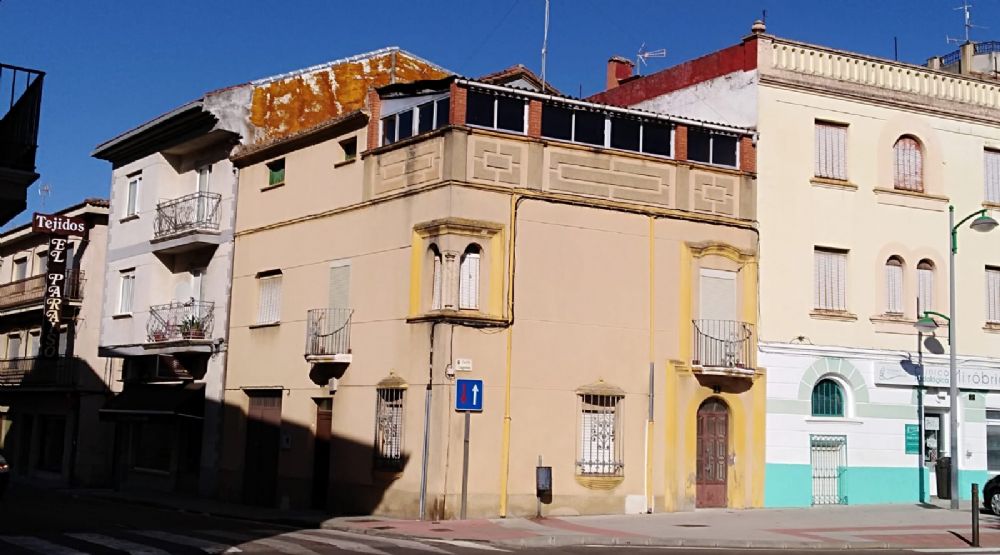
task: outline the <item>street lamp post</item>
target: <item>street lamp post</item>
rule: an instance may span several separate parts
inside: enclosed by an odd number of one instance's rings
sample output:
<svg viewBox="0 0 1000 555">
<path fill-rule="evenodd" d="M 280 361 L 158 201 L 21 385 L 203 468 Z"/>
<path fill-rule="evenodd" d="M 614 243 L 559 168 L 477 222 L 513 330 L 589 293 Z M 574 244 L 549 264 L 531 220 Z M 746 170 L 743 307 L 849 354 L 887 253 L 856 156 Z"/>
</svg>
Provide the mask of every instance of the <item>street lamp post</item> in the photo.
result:
<svg viewBox="0 0 1000 555">
<path fill-rule="evenodd" d="M 950 406 L 949 414 L 950 432 L 949 436 L 950 472 L 950 509 L 959 509 L 959 460 L 958 439 L 959 435 L 957 366 L 956 301 L 955 256 L 957 252 L 957 234 L 959 226 L 974 218 L 969 227 L 977 232 L 989 232 L 998 226 L 998 221 L 987 215 L 985 209 L 974 212 L 955 224 L 954 207 L 949 205 L 949 236 L 950 240 L 949 277 L 949 298 L 950 316 L 925 310 L 924 316 L 914 325 L 921 331 L 931 331 L 938 326 L 928 314 L 943 316 L 948 322 L 948 336 L 950 347 L 949 382 Z"/>
</svg>

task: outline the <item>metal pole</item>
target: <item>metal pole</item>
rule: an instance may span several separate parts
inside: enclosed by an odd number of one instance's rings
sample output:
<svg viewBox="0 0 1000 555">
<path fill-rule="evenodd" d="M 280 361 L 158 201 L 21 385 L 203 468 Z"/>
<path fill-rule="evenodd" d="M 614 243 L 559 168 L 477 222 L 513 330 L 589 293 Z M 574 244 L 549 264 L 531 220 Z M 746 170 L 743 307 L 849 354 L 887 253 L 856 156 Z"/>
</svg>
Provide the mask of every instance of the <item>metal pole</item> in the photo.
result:
<svg viewBox="0 0 1000 555">
<path fill-rule="evenodd" d="M 420 480 L 419 501 L 419 520 L 425 520 L 426 516 L 426 504 L 427 482 L 430 442 L 430 429 L 432 396 L 434 353 L 434 344 L 435 330 L 437 322 L 431 324 L 429 340 L 429 356 L 428 379 L 425 395 L 424 427 L 423 431 L 422 460 Z"/>
<path fill-rule="evenodd" d="M 978 484 L 974 483 L 972 485 L 972 547 L 980 547 L 980 528 L 979 497 Z"/>
<path fill-rule="evenodd" d="M 469 460 L 470 436 L 470 412 L 466 410 L 464 421 L 464 436 L 463 459 L 462 481 L 461 490 L 461 502 L 460 519 L 465 521 L 467 514 L 468 480 Z"/>
<path fill-rule="evenodd" d="M 957 372 L 956 280 L 955 259 L 957 237 L 955 237 L 956 231 L 954 227 L 954 207 L 949 205 L 949 230 L 950 246 L 949 271 L 950 317 L 949 324 L 950 358 L 949 380 L 950 402 L 950 473 L 950 489 L 951 493 L 950 508 L 954 510 L 959 509 L 959 437 L 958 398 L 959 394 Z"/>
<path fill-rule="evenodd" d="M 925 458 L 926 454 L 925 433 L 924 387 L 924 372 L 922 348 L 923 342 L 923 336 L 922 332 L 918 331 L 918 372 L 917 381 L 918 385 L 917 392 L 918 418 L 919 448 L 918 462 L 919 486 L 919 492 L 920 502 L 924 503 L 929 500 L 929 496 L 925 487 L 924 477 L 927 472 Z M 917 319 L 921 318 L 921 312 L 920 299 L 918 294 L 917 299 Z"/>
</svg>

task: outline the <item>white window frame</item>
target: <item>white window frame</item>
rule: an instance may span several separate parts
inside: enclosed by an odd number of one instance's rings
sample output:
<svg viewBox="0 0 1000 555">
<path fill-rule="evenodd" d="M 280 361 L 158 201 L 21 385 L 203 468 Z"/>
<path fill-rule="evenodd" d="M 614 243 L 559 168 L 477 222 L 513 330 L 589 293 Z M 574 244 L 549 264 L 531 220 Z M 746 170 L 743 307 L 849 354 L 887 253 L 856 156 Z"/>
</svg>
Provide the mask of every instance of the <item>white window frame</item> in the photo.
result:
<svg viewBox="0 0 1000 555">
<path fill-rule="evenodd" d="M 984 150 L 984 201 L 989 203 L 1000 204 L 1000 150 L 988 148 Z"/>
<path fill-rule="evenodd" d="M 257 276 L 257 306 L 256 325 L 271 325 L 281 323 L 282 281 L 283 274 L 279 271 L 261 272 Z M 273 288 L 269 290 L 265 288 Z"/>
<path fill-rule="evenodd" d="M 825 247 L 815 246 L 814 251 L 814 308 L 818 310 L 841 312 L 847 312 L 848 300 L 847 265 L 849 252 L 845 250 Z M 828 288 L 835 288 L 840 283 L 840 289 L 831 290 Z M 832 272 L 827 276 L 823 275 L 826 270 Z"/>
<path fill-rule="evenodd" d="M 708 161 L 691 160 L 689 155 L 688 160 L 701 164 L 705 164 L 717 167 L 728 168 L 740 168 L 741 162 L 740 143 L 743 136 L 731 132 L 719 131 L 708 127 L 688 126 L 688 132 L 692 129 L 701 129 L 709 135 L 709 146 Z M 720 136 L 736 137 L 735 161 L 734 165 L 723 164 L 714 162 L 714 149 L 715 137 Z"/>
<path fill-rule="evenodd" d="M 492 98 L 493 109 L 492 126 L 485 126 L 477 124 L 472 124 L 466 121 L 466 125 L 473 128 L 488 129 L 504 133 L 518 134 L 526 136 L 528 134 L 529 108 L 530 103 L 527 98 L 514 95 L 506 95 L 496 94 L 490 91 L 479 89 L 466 89 L 466 95 L 473 92 L 493 97 Z M 523 112 L 522 131 L 518 132 L 505 129 L 498 128 L 498 100 L 501 96 L 520 100 L 523 104 Z"/>
<path fill-rule="evenodd" d="M 135 280 L 135 268 L 121 270 L 119 273 L 119 291 L 116 314 L 121 315 L 132 315 L 134 308 Z"/>
<path fill-rule="evenodd" d="M 848 181 L 847 160 L 848 125 L 842 123 L 820 120 L 815 120 L 814 173 L 815 177 L 843 181 Z"/>
<path fill-rule="evenodd" d="M 139 212 L 139 206 L 140 192 L 142 180 L 142 174 L 138 173 L 127 176 L 126 180 L 125 199 L 124 211 L 122 215 L 122 219 L 138 216 Z"/>
<path fill-rule="evenodd" d="M 432 287 L 431 310 L 439 310 L 443 308 L 443 289 L 444 275 L 443 256 L 435 249 L 430 250 L 433 258 L 432 263 Z"/>
<path fill-rule="evenodd" d="M 986 322 L 992 324 L 1000 324 L 1000 267 L 987 266 L 985 270 L 986 282 L 986 292 L 985 296 L 986 306 Z"/>
<path fill-rule="evenodd" d="M 384 146 L 408 139 L 424 133 L 428 133 L 446 125 L 449 114 L 444 114 L 446 119 L 445 123 L 439 125 L 439 108 L 442 100 L 448 100 L 450 106 L 450 95 L 444 95 L 431 97 L 430 99 L 400 110 L 381 116 L 379 120 L 379 145 Z M 429 131 L 419 132 L 420 119 L 419 107 L 429 103 L 432 104 L 432 129 Z M 399 116 L 407 112 L 413 112 L 410 136 L 405 139 L 399 139 Z M 393 125 L 394 137 L 393 141 L 387 143 L 385 140 L 385 126 L 386 120 L 390 118 Z M 494 105 L 494 123 L 496 110 Z"/>
<path fill-rule="evenodd" d="M 540 135 L 546 140 L 590 146 L 597 146 L 617 151 L 635 153 L 667 159 L 674 159 L 675 155 L 676 124 L 668 120 L 660 120 L 653 118 L 636 118 L 639 124 L 639 149 L 635 151 L 611 146 L 611 141 L 614 112 L 604 112 L 604 128 L 603 145 L 594 145 L 590 143 L 576 141 L 576 116 L 581 110 L 568 104 L 550 103 L 551 106 L 571 111 L 570 130 L 570 139 L 563 139 L 544 135 Z M 644 151 L 645 125 L 649 123 L 656 123 L 670 127 L 670 149 L 667 155 L 652 153 Z M 739 155 L 737 151 L 737 160 Z"/>
<path fill-rule="evenodd" d="M 479 310 L 480 304 L 481 281 L 482 249 L 476 245 L 466 249 L 460 260 L 459 283 L 459 310 Z"/>
<path fill-rule="evenodd" d="M 936 265 L 931 261 L 925 259 L 918 262 L 917 273 L 918 297 L 921 311 L 934 310 L 935 304 L 934 294 Z M 929 263 L 930 268 L 922 268 L 922 266 Z"/>
<path fill-rule="evenodd" d="M 902 260 L 894 256 L 886 260 L 884 268 L 884 272 L 886 299 L 886 307 L 885 311 L 887 314 L 898 315 L 904 314 L 903 301 L 904 267 Z"/>
</svg>

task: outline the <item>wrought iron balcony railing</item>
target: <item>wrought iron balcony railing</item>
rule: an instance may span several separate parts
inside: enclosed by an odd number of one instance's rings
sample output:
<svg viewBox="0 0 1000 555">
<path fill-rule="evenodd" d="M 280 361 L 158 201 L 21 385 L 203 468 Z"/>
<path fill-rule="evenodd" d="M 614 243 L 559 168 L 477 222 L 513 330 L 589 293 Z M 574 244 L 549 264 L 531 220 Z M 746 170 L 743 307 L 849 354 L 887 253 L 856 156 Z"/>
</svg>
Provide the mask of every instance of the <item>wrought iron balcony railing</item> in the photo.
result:
<svg viewBox="0 0 1000 555">
<path fill-rule="evenodd" d="M 694 353 L 692 365 L 704 368 L 739 369 L 753 373 L 755 366 L 756 345 L 754 339 L 753 325 L 745 322 L 726 320 L 693 320 L 694 334 Z"/>
<path fill-rule="evenodd" d="M 0 139 L 0 167 L 32 172 L 35 170 L 35 160 L 44 72 L 4 64 L 0 64 Z"/>
<path fill-rule="evenodd" d="M 77 359 L 70 357 L 61 356 L 53 359 L 46 359 L 37 357 L 19 358 L 0 360 L 0 390 L 13 387 L 63 387 L 72 386 L 77 383 Z"/>
<path fill-rule="evenodd" d="M 36 303 L 41 304 L 44 298 L 46 287 L 46 274 L 41 274 L 0 285 L 0 309 L 6 309 L 24 306 Z M 82 270 L 72 269 L 67 271 L 62 293 L 65 300 L 82 300 L 84 274 Z"/>
<path fill-rule="evenodd" d="M 351 353 L 350 342 L 350 329 L 353 309 L 346 308 L 310 309 L 307 316 L 306 358 L 334 357 L 336 355 L 346 355 Z"/>
<path fill-rule="evenodd" d="M 147 331 L 148 341 L 152 343 L 179 340 L 201 340 L 211 338 L 214 321 L 214 302 L 208 302 L 191 300 L 189 301 L 177 301 L 166 304 L 150 306 L 149 319 L 147 325 Z"/>
<path fill-rule="evenodd" d="M 197 192 L 167 201 L 160 202 L 156 208 L 156 217 L 154 221 L 154 237 L 159 239 L 191 231 L 218 231 L 220 223 L 220 211 L 221 195 L 217 193 L 203 192 Z"/>
</svg>

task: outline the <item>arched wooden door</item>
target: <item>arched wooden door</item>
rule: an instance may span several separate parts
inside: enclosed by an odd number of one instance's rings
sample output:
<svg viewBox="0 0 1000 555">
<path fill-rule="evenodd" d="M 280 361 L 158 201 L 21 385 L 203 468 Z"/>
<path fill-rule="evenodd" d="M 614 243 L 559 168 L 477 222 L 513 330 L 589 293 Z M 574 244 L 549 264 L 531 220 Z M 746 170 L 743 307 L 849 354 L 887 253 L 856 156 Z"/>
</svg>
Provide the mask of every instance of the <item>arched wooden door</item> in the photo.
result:
<svg viewBox="0 0 1000 555">
<path fill-rule="evenodd" d="M 710 398 L 701 404 L 697 413 L 697 455 L 696 486 L 696 507 L 727 507 L 728 450 L 728 408 L 720 399 Z"/>
</svg>

